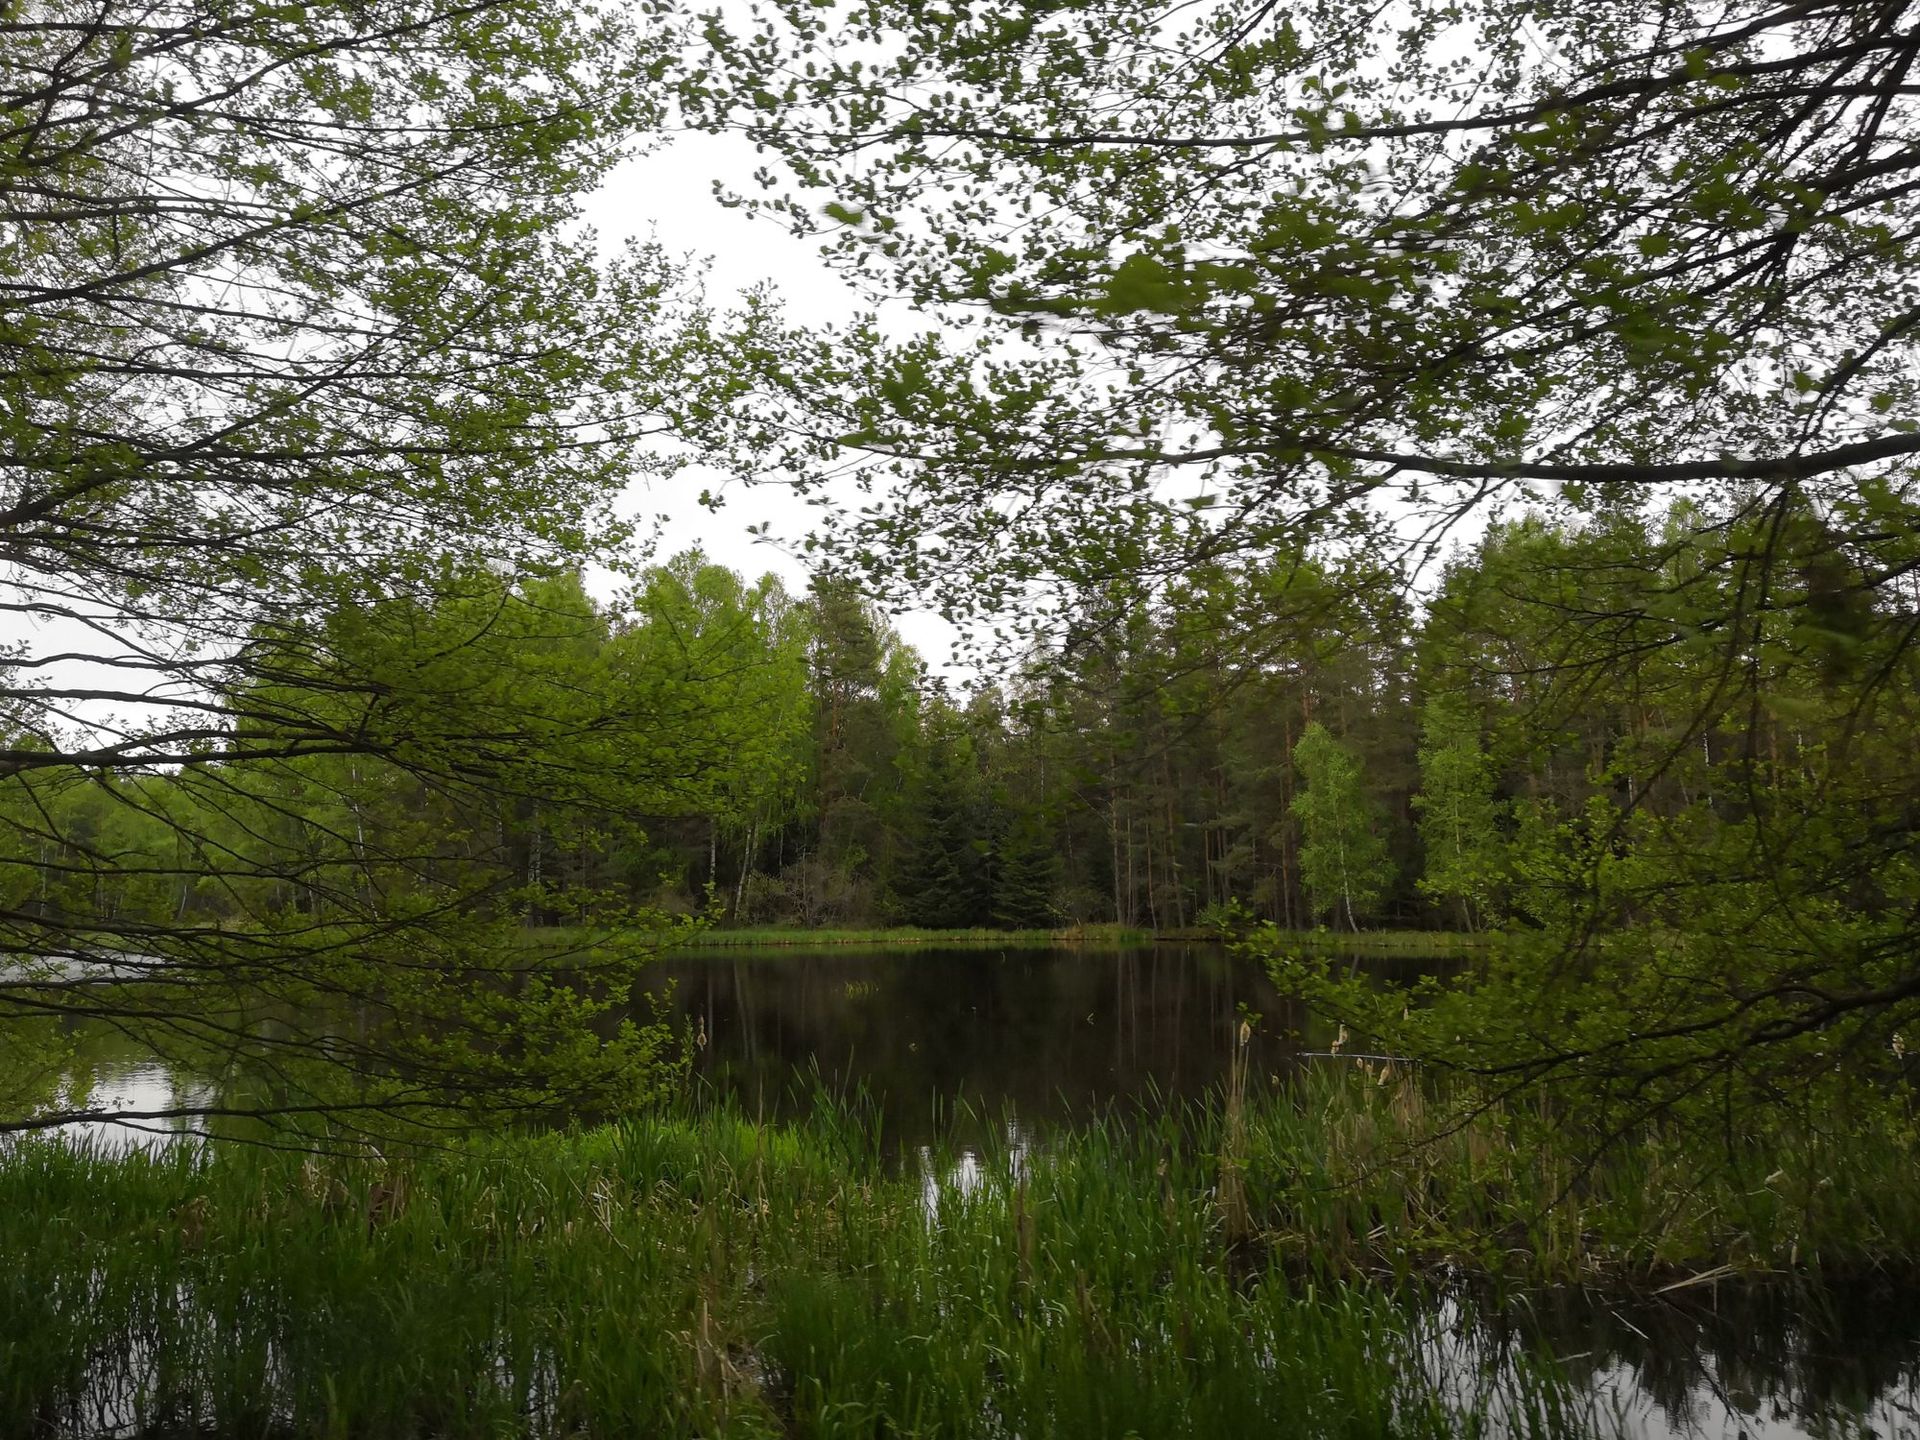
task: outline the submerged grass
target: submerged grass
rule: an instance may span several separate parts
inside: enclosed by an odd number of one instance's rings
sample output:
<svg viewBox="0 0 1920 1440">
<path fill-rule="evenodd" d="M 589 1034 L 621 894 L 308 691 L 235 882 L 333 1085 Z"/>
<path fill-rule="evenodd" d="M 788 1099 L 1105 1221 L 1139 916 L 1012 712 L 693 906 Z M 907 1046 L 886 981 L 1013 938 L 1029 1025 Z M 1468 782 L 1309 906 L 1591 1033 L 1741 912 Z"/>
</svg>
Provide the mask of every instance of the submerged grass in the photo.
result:
<svg viewBox="0 0 1920 1440">
<path fill-rule="evenodd" d="M 1478 1334 L 1467 1307 L 1434 1304 L 1436 1278 L 1466 1265 L 1519 1280 L 1656 1278 L 1714 1264 L 1842 1266 L 1920 1253 L 1920 1198 L 1905 1162 L 1841 1152 L 1806 1156 L 1808 1183 L 1704 1169 L 1653 1143 L 1589 1177 L 1573 1208 L 1544 1203 L 1566 1185 L 1568 1157 L 1513 1149 L 1509 1118 L 1493 1111 L 1413 1150 L 1407 1142 L 1457 1117 L 1403 1078 L 1350 1069 L 1313 1072 L 1280 1098 L 1248 1099 L 1244 1077 L 1226 1106 L 1087 1125 L 1035 1154 L 1013 1148 L 963 1167 L 937 1150 L 889 1161 L 859 1106 L 824 1104 L 799 1125 L 763 1125 L 724 1107 L 641 1119 L 589 1133 L 496 1138 L 402 1161 L 354 1163 L 240 1148 L 106 1156 L 35 1142 L 0 1156 L 0 1434 L 968 1436 L 1577 1434 L 1600 1425 L 1546 1365 Z M 1848 1185 L 1820 1187 L 1812 1177 L 1842 1164 Z"/>
</svg>

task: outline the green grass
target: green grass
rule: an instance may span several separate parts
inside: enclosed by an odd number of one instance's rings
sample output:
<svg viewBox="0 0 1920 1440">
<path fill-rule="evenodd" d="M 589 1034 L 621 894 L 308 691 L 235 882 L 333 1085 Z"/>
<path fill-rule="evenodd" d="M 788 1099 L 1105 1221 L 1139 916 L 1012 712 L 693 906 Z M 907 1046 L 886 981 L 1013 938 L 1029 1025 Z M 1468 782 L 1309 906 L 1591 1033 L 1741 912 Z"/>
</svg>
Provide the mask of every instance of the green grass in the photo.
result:
<svg viewBox="0 0 1920 1440">
<path fill-rule="evenodd" d="M 1218 944 L 1222 938 L 1218 932 L 1194 928 L 1156 931 L 1110 923 L 1049 929 L 1001 930 L 980 928 L 935 930 L 910 927 L 812 928 L 795 926 L 711 927 L 661 937 L 675 949 L 876 947 L 891 948 L 1054 947 L 1058 946 L 1133 947 L 1164 943 Z M 1357 933 L 1323 930 L 1274 932 L 1275 941 L 1282 946 L 1335 950 L 1341 953 L 1428 956 L 1474 950 L 1495 942 L 1490 936 L 1450 932 L 1383 930 Z M 595 933 L 588 928 L 546 927 L 526 932 L 537 943 L 590 943 Z"/>
<path fill-rule="evenodd" d="M 1385 1288 L 1295 1278 L 1228 1243 L 1209 1197 L 1215 1158 L 1172 1134 L 1137 1142 L 1097 1127 L 1019 1180 L 1001 1163 L 970 1193 L 897 1172 L 844 1111 L 796 1128 L 762 1127 L 728 1113 L 641 1121 L 593 1134 L 501 1140 L 387 1165 L 324 1162 L 254 1149 L 109 1159 L 33 1144 L 0 1163 L 0 1433 L 80 1434 L 108 1427 L 177 1434 L 842 1436 L 1215 1434 L 1446 1435 L 1498 1409 L 1544 1435 L 1566 1429 L 1560 1391 L 1526 1365 L 1471 1400 L 1450 1400 L 1424 1358 L 1421 1312 Z"/>
<path fill-rule="evenodd" d="M 1035 948 L 1075 945 L 1098 947 L 1132 947 L 1154 944 L 1155 935 L 1149 931 L 1109 924 L 1046 930 L 875 928 L 813 928 L 786 926 L 725 928 L 711 927 L 663 937 L 673 950 L 870 947 L 881 948 L 967 948 L 996 947 Z M 590 944 L 595 934 L 591 930 L 560 927 L 548 927 L 526 932 L 532 942 L 542 944 Z"/>
<path fill-rule="evenodd" d="M 1423 958 L 1479 950 L 1498 943 L 1498 935 L 1491 932 L 1471 933 L 1456 931 L 1393 930 L 1346 931 L 1323 928 L 1308 930 L 1279 930 L 1259 932 L 1263 945 L 1291 948 L 1331 950 L 1344 954 L 1375 955 L 1403 955 Z M 1163 942 L 1219 942 L 1219 933 L 1202 929 L 1162 930 L 1154 937 Z"/>
<path fill-rule="evenodd" d="M 926 948 L 995 946 L 1040 947 L 1061 945 L 1138 946 L 1154 943 L 1153 932 L 1108 924 L 1054 929 L 1002 930 L 979 928 L 936 930 L 907 927 L 860 929 L 814 929 L 795 927 L 749 927 L 704 930 L 689 942 L 689 948 L 855 946 Z"/>
<path fill-rule="evenodd" d="M 1247 1106 L 1231 1151 L 1241 1160 L 1251 1213 L 1246 1224 L 1272 1248 L 1322 1272 L 1397 1275 L 1463 1270 L 1518 1283 L 1655 1288 L 1711 1273 L 1847 1281 L 1870 1276 L 1920 1283 L 1920 1151 L 1913 1118 L 1896 1104 L 1865 1104 L 1854 1118 L 1822 1117 L 1820 1129 L 1786 1115 L 1750 1114 L 1734 1134 L 1650 1123 L 1600 1149 L 1593 1138 L 1554 1122 L 1544 1101 L 1491 1102 L 1467 1085 L 1416 1083 L 1404 1069 L 1360 1061 L 1323 1063 L 1269 1103 Z"/>
<path fill-rule="evenodd" d="M 1574 1205 L 1548 1204 L 1572 1183 L 1570 1155 L 1520 1139 L 1527 1115 L 1494 1109 L 1469 1120 L 1403 1077 L 1323 1066 L 1281 1098 L 1087 1126 L 1030 1156 L 985 1155 L 970 1188 L 951 1182 L 950 1155 L 890 1164 L 859 1108 L 823 1104 L 805 1124 L 764 1126 L 726 1108 L 645 1118 L 590 1133 L 482 1140 L 405 1160 L 357 1163 L 241 1148 L 107 1159 L 34 1143 L 0 1155 L 0 1433 L 79 1434 L 119 1426 L 161 1433 L 348 1435 L 1024 1436 L 1577 1434 L 1597 1423 L 1547 1365 L 1474 1328 L 1470 1302 L 1449 1323 L 1449 1347 L 1486 1335 L 1480 1375 L 1435 1374 L 1438 1278 L 1461 1267 L 1516 1282 L 1661 1283 L 1719 1266 L 1841 1275 L 1920 1254 L 1920 1200 L 1910 1148 L 1871 1131 L 1798 1156 L 1794 1177 L 1761 1171 L 1779 1157 L 1756 1150 L 1736 1165 L 1709 1164 L 1653 1135 L 1584 1180 Z"/>
</svg>

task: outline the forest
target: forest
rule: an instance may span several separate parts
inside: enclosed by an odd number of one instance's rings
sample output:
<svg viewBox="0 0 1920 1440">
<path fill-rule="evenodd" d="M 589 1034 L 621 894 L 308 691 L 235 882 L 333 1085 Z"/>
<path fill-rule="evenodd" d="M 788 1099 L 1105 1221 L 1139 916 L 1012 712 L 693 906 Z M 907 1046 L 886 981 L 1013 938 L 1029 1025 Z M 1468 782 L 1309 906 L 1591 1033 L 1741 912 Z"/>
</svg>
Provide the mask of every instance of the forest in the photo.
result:
<svg viewBox="0 0 1920 1440">
<path fill-rule="evenodd" d="M 388 763 L 313 757 L 234 775 L 218 754 L 159 774 L 29 776 L 17 789 L 7 869 L 10 909 L 116 921 L 230 923 L 285 910 L 312 922 L 464 892 L 482 870 L 502 884 L 499 902 L 530 928 L 594 924 L 648 911 L 722 925 L 1044 929 L 1106 924 L 1160 931 L 1279 929 L 1543 930 L 1563 921 L 1577 866 L 1703 868 L 1788 812 L 1801 844 L 1870 815 L 1874 799 L 1900 786 L 1920 735 L 1914 655 L 1873 644 L 1920 619 L 1913 579 L 1851 602 L 1844 558 L 1775 581 L 1781 618 L 1762 638 L 1749 685 L 1709 713 L 1699 703 L 1721 678 L 1718 647 L 1692 627 L 1754 516 L 1750 498 L 1558 523 L 1531 515 L 1498 524 L 1443 565 L 1427 593 L 1298 558 L 1247 572 L 1194 573 L 1157 598 L 1113 587 L 1087 601 L 1085 635 L 953 694 L 855 587 L 826 579 L 796 597 L 770 575 L 752 583 L 690 551 L 655 569 L 615 604 L 595 603 L 574 576 L 478 586 L 388 621 L 389 664 L 450 687 L 508 685 L 500 701 L 557 716 L 559 695 L 645 720 L 613 744 L 671 750 L 682 773 L 576 813 L 543 811 L 538 798 L 428 788 Z M 593 771 L 596 751 L 561 729 L 517 758 L 531 770 Z M 222 875 L 195 875 L 177 856 L 183 808 L 199 808 L 191 831 L 228 858 Z M 1882 872 L 1853 894 L 1866 922 L 1911 903 L 1897 872 Z M 1878 703 L 1863 705 L 1850 679 L 1891 661 Z M 510 683 L 497 674 L 503 646 L 520 655 Z M 243 704 L 306 703 L 255 691 Z"/>
<path fill-rule="evenodd" d="M 0 1433 L 87 1436 L 1027 1436 L 1902 1433 L 1920 1410 L 1920 1061 L 1920 18 L 1910 0 L 1048 0 L 1047 4 L 458 0 L 25 0 L 0 7 Z M 764 269 L 735 288 L 664 233 L 676 154 Z M 953 657 L 918 654 L 901 633 L 916 612 L 958 636 Z"/>
</svg>

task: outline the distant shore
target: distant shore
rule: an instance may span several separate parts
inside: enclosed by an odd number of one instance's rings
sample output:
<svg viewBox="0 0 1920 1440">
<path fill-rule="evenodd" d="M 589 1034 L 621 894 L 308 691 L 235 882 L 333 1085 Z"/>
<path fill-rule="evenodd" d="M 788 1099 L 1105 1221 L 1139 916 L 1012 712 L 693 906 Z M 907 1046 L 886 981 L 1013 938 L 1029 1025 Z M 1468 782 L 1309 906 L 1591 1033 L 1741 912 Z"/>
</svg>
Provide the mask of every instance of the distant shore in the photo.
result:
<svg viewBox="0 0 1920 1440">
<path fill-rule="evenodd" d="M 982 928 L 933 930 L 910 927 L 713 927 L 662 936 L 663 943 L 678 950 L 869 947 L 874 948 L 972 948 L 976 947 L 1043 948 L 1074 946 L 1092 948 L 1139 948 L 1157 945 L 1226 944 L 1242 938 L 1203 928 L 1155 930 L 1137 927 L 1101 924 L 1050 929 L 999 930 Z M 1325 930 L 1261 932 L 1272 942 L 1283 946 L 1364 954 L 1439 955 L 1484 948 L 1495 942 L 1493 935 L 1443 931 L 1389 930 L 1347 932 Z M 527 932 L 533 937 L 576 942 L 591 937 L 592 930 L 567 927 L 547 927 Z"/>
</svg>

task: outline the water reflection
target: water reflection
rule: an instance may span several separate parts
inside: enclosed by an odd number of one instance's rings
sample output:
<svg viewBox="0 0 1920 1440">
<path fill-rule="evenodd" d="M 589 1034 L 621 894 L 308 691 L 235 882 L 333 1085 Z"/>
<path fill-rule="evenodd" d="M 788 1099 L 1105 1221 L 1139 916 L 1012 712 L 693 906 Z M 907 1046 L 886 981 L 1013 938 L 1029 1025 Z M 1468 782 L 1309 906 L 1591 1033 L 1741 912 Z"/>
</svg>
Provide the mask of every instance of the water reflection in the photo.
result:
<svg viewBox="0 0 1920 1440">
<path fill-rule="evenodd" d="M 76 1121 L 59 1127 L 59 1133 L 71 1143 L 105 1156 L 164 1148 L 181 1142 L 197 1143 L 208 1134 L 205 1120 L 197 1116 L 168 1115 L 163 1112 L 213 1105 L 219 1097 L 216 1086 L 189 1078 L 167 1063 L 134 1050 L 129 1055 L 95 1059 L 66 1076 L 52 1109 L 121 1113 L 125 1118 Z"/>
<path fill-rule="evenodd" d="M 1266 1083 L 1329 1042 L 1256 966 L 1198 946 L 1113 952 L 997 950 L 716 953 L 685 957 L 655 971 L 653 991 L 672 990 L 667 1013 L 700 1043 L 692 1059 L 703 1082 L 762 1113 L 796 1112 L 811 1103 L 806 1076 L 867 1093 L 889 1147 L 919 1179 L 927 1215 L 937 1221 L 943 1197 L 976 1195 L 1043 1165 L 1049 1128 L 1087 1115 L 1197 1097 L 1223 1083 L 1243 1013 L 1254 1012 L 1252 1071 Z M 1552 1355 L 1602 1434 L 1720 1440 L 1863 1436 L 1920 1440 L 1920 1310 L 1895 1293 L 1858 1289 L 1819 1298 L 1707 1287 L 1632 1304 L 1555 1291 L 1498 1304 L 1441 1305 L 1409 1314 L 1435 1375 L 1464 1396 L 1490 1394 L 1527 1356 Z M 64 1100 L 130 1113 L 211 1101 L 216 1092 L 123 1045 L 94 1049 Z M 170 1144 L 205 1132 L 182 1120 L 121 1124 L 98 1120 L 70 1131 L 111 1151 Z"/>
<path fill-rule="evenodd" d="M 1897 1292 L 1867 1290 L 1833 1298 L 1763 1289 L 1748 1283 L 1727 1284 L 1680 1302 L 1662 1295 L 1603 1297 L 1576 1291 L 1532 1292 L 1503 1301 L 1461 1293 L 1409 1314 L 1408 1328 L 1421 1337 L 1421 1364 L 1433 1386 L 1463 1408 L 1480 1408 L 1494 1417 L 1494 1434 L 1525 1429 L 1524 1416 L 1503 1408 L 1528 1388 L 1516 1382 L 1534 1357 L 1550 1357 L 1564 1384 L 1564 1420 L 1551 1433 L 1586 1433 L 1652 1440 L 1837 1440 L 1841 1437 L 1911 1440 L 1920 1435 L 1920 1324 Z"/>
<path fill-rule="evenodd" d="M 1107 952 L 1036 950 L 770 952 L 689 957 L 657 968 L 653 992 L 671 988 L 670 1014 L 695 1038 L 694 1071 L 715 1088 L 766 1114 L 789 1113 L 811 1099 L 793 1077 L 817 1073 L 830 1088 L 863 1087 L 879 1111 L 886 1139 L 904 1153 L 970 1126 L 990 1131 L 1012 1116 L 1030 1129 L 1113 1109 L 1199 1096 L 1223 1082 L 1243 1010 L 1258 1013 L 1251 1063 L 1266 1077 L 1289 1065 L 1306 1019 L 1299 1005 L 1280 994 L 1260 968 L 1211 948 L 1158 948 Z"/>
<path fill-rule="evenodd" d="M 937 1222 L 943 1200 L 969 1198 L 983 1191 L 990 1183 L 1017 1185 L 1026 1179 L 1035 1155 L 1035 1138 L 1012 1117 L 1005 1122 L 997 1148 L 986 1150 L 964 1147 L 951 1152 L 926 1145 L 919 1147 L 916 1158 L 922 1185 L 922 1205 L 929 1222 Z"/>
<path fill-rule="evenodd" d="M 1910 1293 L 1869 1285 L 1812 1294 L 1738 1286 L 1713 1287 L 1628 1305 L 1565 1291 L 1531 1296 L 1517 1326 L 1530 1343 L 1541 1344 L 1558 1356 L 1570 1380 L 1601 1399 L 1620 1419 L 1622 1433 L 1655 1437 L 1708 1437 L 1712 1440 L 1781 1440 L 1802 1436 L 1920 1437 L 1920 1317 Z"/>
</svg>

